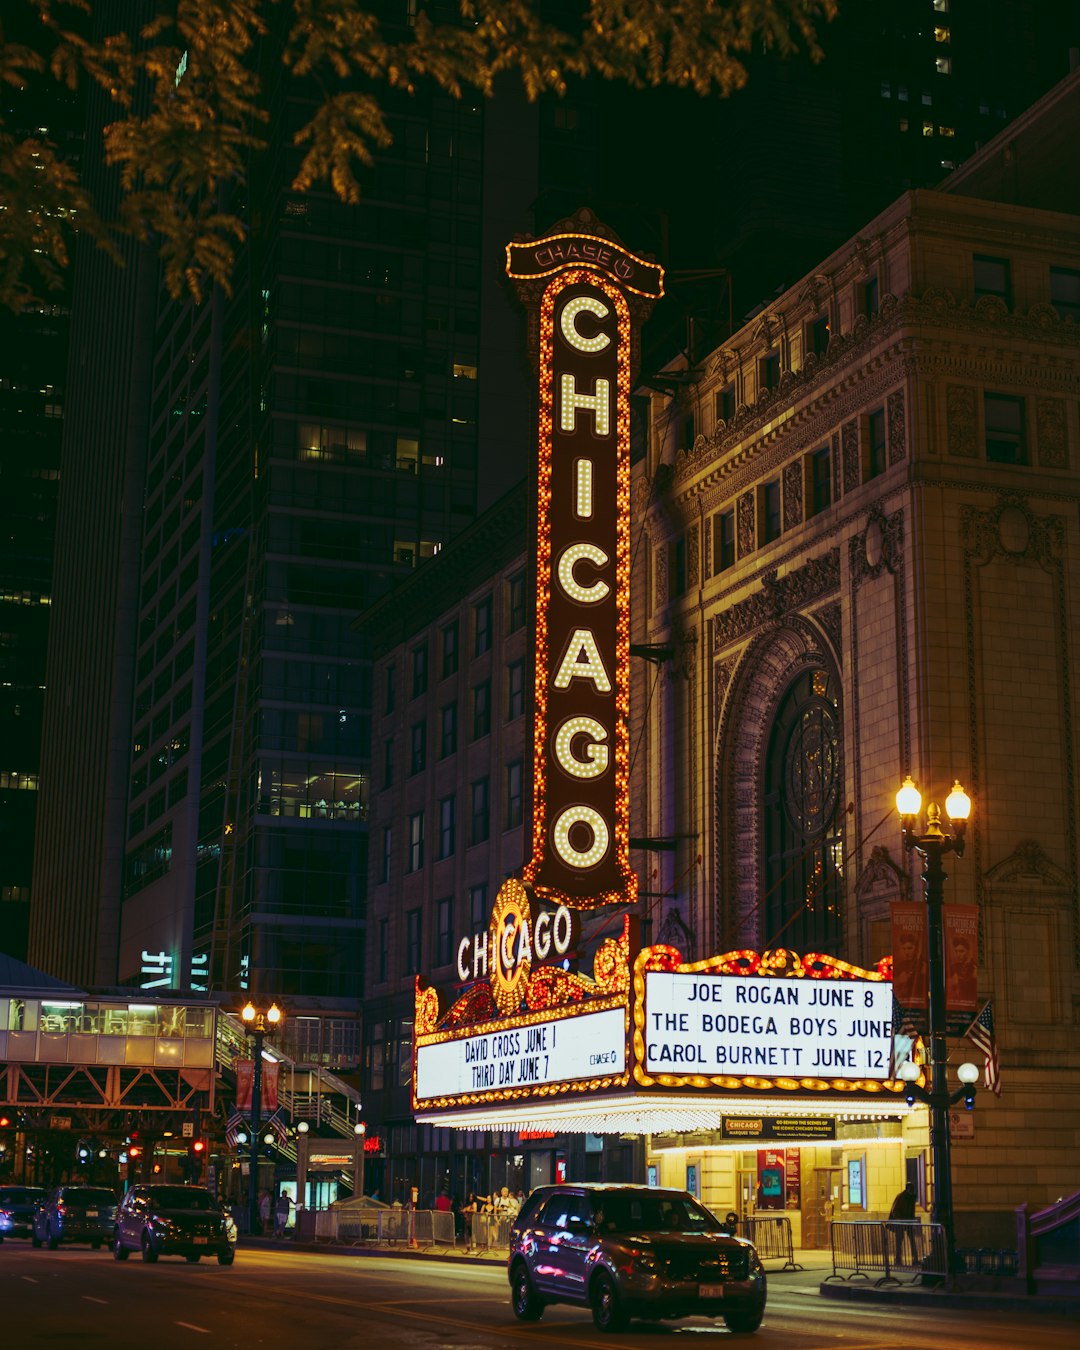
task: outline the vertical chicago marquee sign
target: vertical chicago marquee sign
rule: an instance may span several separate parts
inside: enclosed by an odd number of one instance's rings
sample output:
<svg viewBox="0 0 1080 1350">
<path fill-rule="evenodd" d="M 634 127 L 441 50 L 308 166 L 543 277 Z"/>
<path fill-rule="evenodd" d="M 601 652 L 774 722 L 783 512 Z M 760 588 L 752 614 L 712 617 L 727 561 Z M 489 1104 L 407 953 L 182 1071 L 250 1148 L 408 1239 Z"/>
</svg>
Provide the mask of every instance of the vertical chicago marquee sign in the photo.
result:
<svg viewBox="0 0 1080 1350">
<path fill-rule="evenodd" d="M 533 849 L 523 875 L 538 897 L 582 909 L 636 901 L 637 883 L 629 862 L 629 648 L 630 390 L 638 352 L 640 327 L 663 292 L 663 269 L 630 253 L 585 210 L 544 238 L 507 245 L 507 272 L 529 314 L 530 348 L 538 375 L 539 431 L 536 482 L 536 606 Z"/>
</svg>

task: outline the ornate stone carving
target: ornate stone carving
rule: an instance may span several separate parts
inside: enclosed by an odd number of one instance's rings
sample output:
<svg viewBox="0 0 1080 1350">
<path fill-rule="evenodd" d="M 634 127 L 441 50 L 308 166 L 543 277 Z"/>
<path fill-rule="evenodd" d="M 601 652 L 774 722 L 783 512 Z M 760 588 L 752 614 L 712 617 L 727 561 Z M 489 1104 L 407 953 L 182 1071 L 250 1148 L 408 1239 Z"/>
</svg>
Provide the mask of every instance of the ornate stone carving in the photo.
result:
<svg viewBox="0 0 1080 1350">
<path fill-rule="evenodd" d="M 853 420 L 844 424 L 841 430 L 843 490 L 845 494 L 854 490 L 859 486 L 861 476 L 860 471 L 859 446 L 859 427 L 857 421 Z"/>
<path fill-rule="evenodd" d="M 669 597 L 667 545 L 662 544 L 654 550 L 654 561 L 655 565 L 654 578 L 654 607 L 658 610 L 663 608 L 667 605 Z"/>
<path fill-rule="evenodd" d="M 878 576 L 883 569 L 893 572 L 897 571 L 897 560 L 902 553 L 903 541 L 903 512 L 897 512 L 891 517 L 886 517 L 878 505 L 871 510 L 864 532 L 849 539 L 849 563 L 852 590 L 856 589 L 869 578 Z"/>
<path fill-rule="evenodd" d="M 1065 871 L 1052 862 L 1037 840 L 1026 839 L 1019 842 L 1011 855 L 989 869 L 985 879 L 988 884 L 1017 884 L 1027 887 L 1034 883 L 1049 888 L 1068 891 L 1072 889 L 1071 879 Z"/>
<path fill-rule="evenodd" d="M 1041 397 L 1036 400 L 1036 430 L 1039 464 L 1045 467 L 1067 468 L 1069 463 L 1064 400 Z"/>
<path fill-rule="evenodd" d="M 840 603 L 837 601 L 814 611 L 813 616 L 817 621 L 827 636 L 839 663 L 842 655 L 842 612 Z"/>
<path fill-rule="evenodd" d="M 954 457 L 965 458 L 976 458 L 978 454 L 976 408 L 976 390 L 969 386 L 948 385 L 946 393 L 947 444 L 949 454 Z"/>
<path fill-rule="evenodd" d="M 887 427 L 888 461 L 891 466 L 906 458 L 906 436 L 904 390 L 895 390 L 887 396 Z"/>
<path fill-rule="evenodd" d="M 696 952 L 696 940 L 694 932 L 686 923 L 678 909 L 669 908 L 657 932 L 655 940 L 658 944 L 673 946 L 684 954 L 684 960 Z"/>
<path fill-rule="evenodd" d="M 757 629 L 800 611 L 819 597 L 836 591 L 839 586 L 839 549 L 833 549 L 780 578 L 773 570 L 763 575 L 761 590 L 743 601 L 730 607 L 714 619 L 714 641 L 716 650 L 726 647 L 733 641 Z"/>
<path fill-rule="evenodd" d="M 686 530 L 686 583 L 687 589 L 697 587 L 700 583 L 700 529 L 696 522 Z"/>
<path fill-rule="evenodd" d="M 803 477 L 801 460 L 794 460 L 783 467 L 783 527 L 785 531 L 794 528 L 803 521 Z"/>
<path fill-rule="evenodd" d="M 724 702 L 731 679 L 737 664 L 737 658 L 730 658 L 726 660 L 716 662 L 714 668 L 714 724 L 718 723 L 723 711 Z M 716 644 L 714 634 L 714 650 Z"/>
<path fill-rule="evenodd" d="M 873 848 L 856 884 L 856 894 L 860 910 L 873 900 L 886 901 L 910 894 L 911 886 L 910 874 L 893 860 L 887 846 L 878 845 Z"/>
<path fill-rule="evenodd" d="M 1064 521 L 1059 517 L 1040 517 L 1035 515 L 1024 497 L 1016 493 L 1002 493 L 994 509 L 984 511 L 972 506 L 961 508 L 961 528 L 966 552 L 977 565 L 984 565 L 998 555 L 1016 564 L 1033 562 L 1049 570 L 1058 570 L 1064 547 Z"/>
<path fill-rule="evenodd" d="M 755 529 L 754 492 L 749 492 L 744 494 L 738 499 L 736 511 L 736 530 L 738 554 L 740 558 L 746 556 L 754 551 L 755 543 Z"/>
</svg>

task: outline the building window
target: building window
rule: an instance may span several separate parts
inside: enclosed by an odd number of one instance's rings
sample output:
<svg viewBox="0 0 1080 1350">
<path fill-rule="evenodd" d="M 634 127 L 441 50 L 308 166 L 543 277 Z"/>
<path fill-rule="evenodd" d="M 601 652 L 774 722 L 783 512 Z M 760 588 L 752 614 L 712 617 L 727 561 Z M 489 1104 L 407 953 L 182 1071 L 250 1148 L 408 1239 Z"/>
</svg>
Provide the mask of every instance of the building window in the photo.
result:
<svg viewBox="0 0 1080 1350">
<path fill-rule="evenodd" d="M 520 826 L 523 820 L 523 762 L 519 760 L 506 765 L 506 810 L 505 829 L 511 829 Z"/>
<path fill-rule="evenodd" d="M 380 883 L 388 883 L 391 878 L 392 856 L 392 828 L 386 825 L 382 832 L 382 852 L 380 874 Z"/>
<path fill-rule="evenodd" d="M 491 723 L 491 683 L 488 679 L 473 688 L 473 716 L 472 739 L 478 739 L 489 734 Z"/>
<path fill-rule="evenodd" d="M 735 514 L 733 509 L 716 513 L 713 525 L 713 573 L 716 574 L 724 571 L 733 566 L 735 561 Z"/>
<path fill-rule="evenodd" d="M 947 76 L 951 74 L 951 58 L 947 56 L 937 56 L 935 60 L 935 67 L 936 73 Z"/>
<path fill-rule="evenodd" d="M 798 676 L 781 699 L 769 737 L 765 762 L 763 815 L 765 931 L 771 944 L 781 932 L 794 951 L 828 951 L 841 950 L 841 877 L 842 841 L 840 717 L 834 681 L 823 670 L 810 670 Z"/>
<path fill-rule="evenodd" d="M 384 743 L 383 766 L 383 789 L 389 789 L 393 783 L 394 759 L 394 738 L 385 738 Z"/>
<path fill-rule="evenodd" d="M 440 712 L 440 759 L 444 758 L 456 752 L 457 746 L 457 704 L 453 703 L 443 707 Z"/>
<path fill-rule="evenodd" d="M 471 783 L 470 844 L 474 845 L 489 839 L 490 828 L 489 778 L 485 777 Z"/>
<path fill-rule="evenodd" d="M 973 277 L 974 293 L 976 300 L 983 296 L 990 295 L 1001 299 L 1007 306 L 1011 306 L 1010 262 L 1006 259 L 982 255 L 973 255 Z"/>
<path fill-rule="evenodd" d="M 826 354 L 830 335 L 830 323 L 828 315 L 820 315 L 807 325 L 807 349 L 819 356 Z"/>
<path fill-rule="evenodd" d="M 933 31 L 935 42 L 941 44 L 949 43 L 951 40 L 951 32 L 949 28 L 944 26 L 935 26 Z"/>
<path fill-rule="evenodd" d="M 410 752 L 410 774 L 415 774 L 423 771 L 426 766 L 426 722 L 422 721 L 414 724 L 411 729 Z"/>
<path fill-rule="evenodd" d="M 866 278 L 858 287 L 858 296 L 859 312 L 867 318 L 872 318 L 878 313 L 880 300 L 878 279 L 876 275 Z"/>
<path fill-rule="evenodd" d="M 717 423 L 722 422 L 728 427 L 732 423 L 736 408 L 734 383 L 729 383 L 715 393 L 714 398 L 714 415 Z"/>
<path fill-rule="evenodd" d="M 508 582 L 508 613 L 507 632 L 515 632 L 526 624 L 526 577 L 524 572 L 519 572 L 510 578 Z"/>
<path fill-rule="evenodd" d="M 695 419 L 692 411 L 680 418 L 679 448 L 688 453 L 692 450 L 695 438 Z"/>
<path fill-rule="evenodd" d="M 427 659 L 427 647 L 425 643 L 413 648 L 411 655 L 412 659 L 412 697 L 417 697 L 426 692 L 428 676 Z"/>
<path fill-rule="evenodd" d="M 436 923 L 435 966 L 445 966 L 451 962 L 453 945 L 452 897 L 443 897 L 436 902 Z"/>
<path fill-rule="evenodd" d="M 395 706 L 396 680 L 396 668 L 394 664 L 389 664 L 385 670 L 385 683 L 384 712 L 388 714 L 393 713 Z"/>
<path fill-rule="evenodd" d="M 886 467 L 886 426 L 884 409 L 879 409 L 867 414 L 864 425 L 865 443 L 863 460 L 864 464 L 864 481 L 868 481 L 882 474 Z"/>
<path fill-rule="evenodd" d="M 458 669 L 459 653 L 459 635 L 458 622 L 454 621 L 443 628 L 441 633 L 442 647 L 442 678 L 446 678 L 456 673 Z"/>
<path fill-rule="evenodd" d="M 1080 324 L 1080 270 L 1051 266 L 1050 271 L 1050 301 L 1062 320 L 1071 317 Z"/>
<path fill-rule="evenodd" d="M 439 800 L 439 841 L 438 856 L 440 860 L 451 857 L 455 851 L 456 843 L 456 797 L 452 795 Z"/>
<path fill-rule="evenodd" d="M 475 931 L 486 928 L 489 921 L 488 890 L 487 883 L 479 883 L 469 887 L 469 908 L 471 928 Z"/>
<path fill-rule="evenodd" d="M 418 908 L 407 911 L 406 916 L 405 975 L 421 973 L 422 965 L 422 953 L 421 949 L 422 931 L 422 911 Z"/>
<path fill-rule="evenodd" d="M 492 602 L 489 596 L 474 606 L 474 656 L 478 656 L 488 651 L 491 647 L 492 635 Z"/>
<path fill-rule="evenodd" d="M 378 981 L 385 982 L 388 977 L 389 953 L 389 924 L 387 918 L 381 918 L 378 922 Z"/>
<path fill-rule="evenodd" d="M 383 1023 L 373 1023 L 370 1029 L 370 1037 L 367 1044 L 367 1060 L 366 1065 L 370 1089 L 374 1092 L 383 1090 L 385 1079 L 385 1044 Z"/>
<path fill-rule="evenodd" d="M 758 491 L 758 536 L 760 545 L 764 546 L 778 539 L 781 533 L 781 514 L 780 481 L 776 479 L 761 485 Z"/>
<path fill-rule="evenodd" d="M 1021 465 L 1029 463 L 1025 434 L 1025 410 L 1023 398 L 998 394 L 986 393 L 984 397 L 984 413 L 986 456 L 988 461 L 1007 464 Z"/>
<path fill-rule="evenodd" d="M 772 352 L 759 359 L 757 368 L 758 372 L 758 390 L 774 390 L 778 386 L 780 374 L 780 352 Z"/>
<path fill-rule="evenodd" d="M 507 671 L 507 720 L 512 720 L 523 715 L 525 708 L 525 683 L 524 664 L 521 660 L 508 664 Z"/>
<path fill-rule="evenodd" d="M 412 873 L 423 867 L 424 859 L 424 815 L 422 811 L 409 815 L 409 835 L 407 867 L 407 872 Z"/>
<path fill-rule="evenodd" d="M 816 515 L 830 506 L 832 498 L 831 459 L 828 447 L 824 447 L 809 454 L 806 459 L 806 497 L 810 508 L 809 515 Z"/>
</svg>

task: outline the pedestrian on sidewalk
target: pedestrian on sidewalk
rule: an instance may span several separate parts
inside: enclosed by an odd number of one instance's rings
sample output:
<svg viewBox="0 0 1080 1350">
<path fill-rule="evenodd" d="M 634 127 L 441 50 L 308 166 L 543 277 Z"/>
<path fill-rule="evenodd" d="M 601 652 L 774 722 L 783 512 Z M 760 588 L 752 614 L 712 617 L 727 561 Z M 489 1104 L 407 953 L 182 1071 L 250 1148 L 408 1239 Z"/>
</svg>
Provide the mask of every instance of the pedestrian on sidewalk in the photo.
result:
<svg viewBox="0 0 1080 1350">
<path fill-rule="evenodd" d="M 274 1212 L 275 1217 L 274 1230 L 275 1239 L 285 1237 L 290 1211 L 293 1205 L 292 1199 L 286 1192 L 282 1191 L 277 1199 Z"/>
<path fill-rule="evenodd" d="M 260 1194 L 258 1205 L 258 1214 L 260 1226 L 260 1232 L 264 1234 L 270 1232 L 271 1204 L 271 1198 L 269 1190 L 263 1190 Z"/>
<path fill-rule="evenodd" d="M 916 1195 L 914 1183 L 908 1183 L 893 1201 L 886 1226 L 893 1234 L 896 1265 L 903 1264 L 902 1249 L 907 1249 L 912 1267 L 916 1264 L 918 1257 L 916 1234 L 913 1224 L 916 1217 Z"/>
</svg>

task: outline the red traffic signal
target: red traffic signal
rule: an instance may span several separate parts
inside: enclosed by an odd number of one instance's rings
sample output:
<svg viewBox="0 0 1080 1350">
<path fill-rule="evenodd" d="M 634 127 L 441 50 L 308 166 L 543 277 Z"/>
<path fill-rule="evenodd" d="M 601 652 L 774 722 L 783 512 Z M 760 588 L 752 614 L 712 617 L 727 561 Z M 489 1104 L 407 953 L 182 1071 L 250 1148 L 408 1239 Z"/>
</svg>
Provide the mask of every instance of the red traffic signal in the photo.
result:
<svg viewBox="0 0 1080 1350">
<path fill-rule="evenodd" d="M 191 1146 L 191 1152 L 196 1155 L 200 1155 L 206 1150 L 206 1144 L 204 1140 L 195 1140 Z"/>
<path fill-rule="evenodd" d="M 128 1149 L 128 1155 L 129 1159 L 135 1159 L 141 1156 L 142 1150 L 140 1146 L 136 1145 L 131 1145 Z"/>
</svg>

